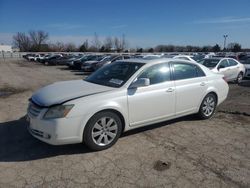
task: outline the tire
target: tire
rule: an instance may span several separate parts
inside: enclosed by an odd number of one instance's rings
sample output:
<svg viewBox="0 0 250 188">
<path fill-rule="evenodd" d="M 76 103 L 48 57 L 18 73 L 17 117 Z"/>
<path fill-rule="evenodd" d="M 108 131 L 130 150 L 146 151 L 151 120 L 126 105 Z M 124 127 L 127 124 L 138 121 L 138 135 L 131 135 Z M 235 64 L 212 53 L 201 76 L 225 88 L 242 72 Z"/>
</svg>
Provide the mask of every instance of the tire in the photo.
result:
<svg viewBox="0 0 250 188">
<path fill-rule="evenodd" d="M 206 95 L 203 100 L 200 106 L 200 108 L 198 114 L 199 118 L 202 119 L 208 119 L 212 117 L 215 112 L 217 104 L 217 99 L 215 95 L 216 94 L 210 93 Z"/>
<path fill-rule="evenodd" d="M 122 132 L 122 124 L 121 120 L 118 115 L 112 112 L 108 111 L 104 111 L 96 114 L 90 119 L 86 125 L 83 135 L 83 140 L 85 145 L 92 150 L 97 151 L 103 150 L 109 148 L 115 144 L 120 136 Z"/>
<path fill-rule="evenodd" d="M 243 73 L 241 72 L 240 72 L 237 77 L 236 82 L 238 84 L 240 84 L 242 81 L 243 77 Z"/>
</svg>

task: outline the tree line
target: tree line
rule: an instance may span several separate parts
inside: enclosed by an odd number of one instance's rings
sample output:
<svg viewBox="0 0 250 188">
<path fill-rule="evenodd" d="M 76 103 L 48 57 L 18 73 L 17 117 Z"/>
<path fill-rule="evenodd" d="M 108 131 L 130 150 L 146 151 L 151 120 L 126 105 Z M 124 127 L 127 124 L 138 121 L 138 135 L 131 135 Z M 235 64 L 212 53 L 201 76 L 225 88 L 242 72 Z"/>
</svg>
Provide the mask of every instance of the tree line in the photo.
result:
<svg viewBox="0 0 250 188">
<path fill-rule="evenodd" d="M 49 42 L 49 33 L 44 31 L 41 30 L 37 31 L 29 31 L 28 33 L 20 32 L 16 33 L 13 37 L 13 43 L 15 47 L 19 48 L 21 52 L 47 52 L 51 51 L 56 52 L 152 52 L 150 53 L 157 52 L 217 52 L 226 51 L 235 52 L 246 51 L 250 49 L 242 49 L 240 43 L 229 43 L 226 49 L 222 49 L 217 43 L 213 46 L 195 46 L 189 45 L 185 46 L 175 45 L 158 45 L 154 47 L 146 48 L 139 48 L 141 47 L 133 48 L 128 49 L 128 42 L 124 34 L 120 37 L 111 37 L 109 36 L 102 40 L 99 37 L 97 33 L 94 33 L 93 37 L 90 41 L 86 40 L 79 46 L 77 46 L 73 43 L 65 43 L 59 42 L 53 43 Z"/>
</svg>

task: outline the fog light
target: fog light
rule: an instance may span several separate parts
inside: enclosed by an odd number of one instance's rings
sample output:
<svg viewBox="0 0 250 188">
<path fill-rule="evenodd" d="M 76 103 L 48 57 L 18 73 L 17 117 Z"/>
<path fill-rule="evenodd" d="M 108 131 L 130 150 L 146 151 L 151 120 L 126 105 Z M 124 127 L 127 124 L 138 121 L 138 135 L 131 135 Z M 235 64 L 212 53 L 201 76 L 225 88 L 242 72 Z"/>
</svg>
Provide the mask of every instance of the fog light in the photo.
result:
<svg viewBox="0 0 250 188">
<path fill-rule="evenodd" d="M 52 138 L 51 137 L 51 135 L 46 133 L 44 133 L 43 136 L 43 138 L 48 139 Z"/>
</svg>

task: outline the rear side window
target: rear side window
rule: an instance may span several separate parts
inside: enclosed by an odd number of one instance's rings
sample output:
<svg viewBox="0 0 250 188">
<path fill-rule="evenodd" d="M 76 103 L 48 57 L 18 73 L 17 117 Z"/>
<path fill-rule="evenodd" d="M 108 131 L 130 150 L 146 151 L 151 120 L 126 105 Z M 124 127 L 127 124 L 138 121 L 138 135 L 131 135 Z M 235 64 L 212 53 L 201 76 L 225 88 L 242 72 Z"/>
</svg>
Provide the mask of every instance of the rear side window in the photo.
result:
<svg viewBox="0 0 250 188">
<path fill-rule="evenodd" d="M 152 66 L 143 71 L 139 77 L 137 78 L 148 78 L 150 81 L 150 85 L 161 83 L 166 81 L 170 81 L 170 73 L 169 64 L 167 63 L 162 63 L 160 64 L 152 65 Z"/>
<path fill-rule="evenodd" d="M 236 66 L 238 64 L 235 60 L 231 59 L 228 59 L 229 63 L 229 66 Z"/>
<path fill-rule="evenodd" d="M 175 80 L 190 79 L 190 78 L 201 77 L 205 76 L 205 74 L 198 66 L 193 64 L 179 63 L 175 63 L 173 64 L 174 70 L 174 76 Z"/>
</svg>

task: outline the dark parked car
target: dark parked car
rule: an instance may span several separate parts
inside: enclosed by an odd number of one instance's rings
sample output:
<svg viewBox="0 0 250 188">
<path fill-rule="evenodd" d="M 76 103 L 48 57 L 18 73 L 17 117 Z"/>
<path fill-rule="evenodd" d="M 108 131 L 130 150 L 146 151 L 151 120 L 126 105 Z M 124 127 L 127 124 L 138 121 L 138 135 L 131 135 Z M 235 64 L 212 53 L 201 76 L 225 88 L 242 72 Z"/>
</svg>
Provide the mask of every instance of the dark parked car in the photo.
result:
<svg viewBox="0 0 250 188">
<path fill-rule="evenodd" d="M 56 59 L 58 59 L 62 57 L 62 55 L 60 54 L 54 54 L 56 55 L 51 55 L 43 59 L 42 58 L 42 63 L 44 63 L 46 65 L 52 65 L 52 63 L 49 63 L 55 60 Z"/>
<path fill-rule="evenodd" d="M 104 57 L 101 55 L 88 55 L 84 56 L 84 57 L 77 60 L 73 61 L 73 68 L 76 69 L 81 70 L 82 65 L 87 61 L 98 61 L 102 59 Z"/>
<path fill-rule="evenodd" d="M 114 56 L 110 56 L 109 58 L 102 61 L 100 61 L 97 63 L 96 64 L 94 68 L 94 70 L 96 70 L 102 67 L 103 66 L 104 66 L 119 60 L 130 59 L 130 56 L 124 55 L 126 56 L 122 55 L 112 55 Z"/>
<path fill-rule="evenodd" d="M 57 58 L 53 58 L 48 61 L 48 64 L 51 65 L 67 65 L 67 63 L 75 60 L 80 58 L 82 56 L 75 56 L 71 55 L 69 56 L 62 56 Z"/>
</svg>

